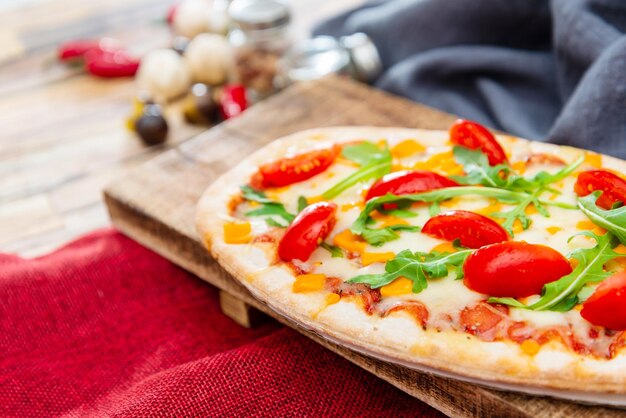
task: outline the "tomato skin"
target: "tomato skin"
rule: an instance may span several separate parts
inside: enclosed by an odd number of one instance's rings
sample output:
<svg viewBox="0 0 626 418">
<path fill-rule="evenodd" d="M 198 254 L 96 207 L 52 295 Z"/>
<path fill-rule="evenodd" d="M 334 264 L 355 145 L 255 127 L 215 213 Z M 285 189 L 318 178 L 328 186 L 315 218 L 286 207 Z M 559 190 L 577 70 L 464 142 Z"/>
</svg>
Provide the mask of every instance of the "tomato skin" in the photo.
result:
<svg viewBox="0 0 626 418">
<path fill-rule="evenodd" d="M 585 196 L 595 191 L 599 190 L 603 192 L 596 202 L 597 205 L 605 209 L 610 209 L 616 202 L 620 201 L 626 204 L 626 181 L 618 176 L 606 170 L 591 170 L 580 173 L 574 186 L 575 193 L 579 196 Z"/>
<path fill-rule="evenodd" d="M 450 137 L 450 141 L 454 144 L 462 146 L 471 149 L 480 149 L 488 158 L 489 164 L 492 166 L 508 162 L 505 152 L 492 133 L 480 124 L 467 120 L 459 119 L 453 123 L 449 131 Z"/>
<path fill-rule="evenodd" d="M 371 186 L 366 195 L 365 200 L 367 201 L 376 197 L 384 196 L 389 193 L 395 195 L 402 195 L 419 193 L 442 188 L 460 186 L 457 182 L 434 172 L 417 170 L 419 171 L 400 171 L 385 175 Z M 398 207 L 396 204 L 385 204 L 384 208 L 388 210 Z"/>
<path fill-rule="evenodd" d="M 547 246 L 514 241 L 508 241 L 502 243 L 492 244 L 481 248 L 469 255 L 464 265 L 464 284 L 472 290 L 492 296 L 501 297 L 524 297 L 540 293 L 545 284 L 556 280 L 570 273 L 572 269 L 567 259 L 557 251 Z"/>
<path fill-rule="evenodd" d="M 602 326 L 614 330 L 626 330 L 626 271 L 622 271 L 606 279 L 598 286 L 593 294 L 583 303 L 583 307 L 580 313 L 583 318 L 595 325 Z"/>
<path fill-rule="evenodd" d="M 485 216 L 468 211 L 459 210 L 444 212 L 429 219 L 422 228 L 422 232 L 437 238 L 449 241 L 460 240 L 461 245 L 468 248 L 479 248 L 491 244 L 508 241 L 509 237 L 507 233 L 502 226 L 493 220 Z"/>
<path fill-rule="evenodd" d="M 258 172 L 253 175 L 251 179 L 250 184 L 253 188 L 261 190 L 273 187 L 282 187 L 306 180 L 326 170 L 334 161 L 341 151 L 341 146 L 335 145 L 331 148 L 315 150 L 280 159 L 264 165 L 260 166 Z"/>
<path fill-rule="evenodd" d="M 298 214 L 287 229 L 279 243 L 278 248 L 278 255 L 284 261 L 291 261 L 295 259 L 306 261 L 313 252 L 326 237 L 330 233 L 336 222 L 335 212 L 337 208 L 336 204 L 329 202 L 318 202 L 307 207 Z"/>
</svg>

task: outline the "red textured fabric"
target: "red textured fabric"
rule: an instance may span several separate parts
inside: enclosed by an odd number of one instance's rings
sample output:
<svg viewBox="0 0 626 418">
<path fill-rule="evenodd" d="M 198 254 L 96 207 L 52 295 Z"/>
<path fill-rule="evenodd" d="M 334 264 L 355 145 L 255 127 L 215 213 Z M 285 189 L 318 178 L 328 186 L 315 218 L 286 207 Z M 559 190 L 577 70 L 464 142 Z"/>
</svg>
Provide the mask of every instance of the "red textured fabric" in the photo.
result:
<svg viewBox="0 0 626 418">
<path fill-rule="evenodd" d="M 0 254 L 0 417 L 95 416 L 407 416 L 441 416 L 438 412 L 292 331 L 271 321 L 253 330 L 241 328 L 220 312 L 216 289 L 114 231 L 106 230 L 93 233 L 49 255 L 31 260 Z"/>
</svg>

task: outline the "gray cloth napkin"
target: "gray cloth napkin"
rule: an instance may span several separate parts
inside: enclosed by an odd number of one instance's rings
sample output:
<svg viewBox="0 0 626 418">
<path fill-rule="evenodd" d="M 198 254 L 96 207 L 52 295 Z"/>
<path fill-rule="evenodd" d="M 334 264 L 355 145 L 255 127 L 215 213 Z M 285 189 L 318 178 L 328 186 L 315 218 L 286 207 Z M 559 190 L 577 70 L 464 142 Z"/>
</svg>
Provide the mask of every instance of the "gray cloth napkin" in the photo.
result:
<svg viewBox="0 0 626 418">
<path fill-rule="evenodd" d="M 386 2 L 370 3 L 325 22 L 316 28 L 315 33 L 339 36 L 363 31 L 372 38 L 381 55 L 384 71 L 374 84 L 379 88 L 526 138 L 576 146 L 626 158 L 626 0 L 393 0 Z"/>
</svg>

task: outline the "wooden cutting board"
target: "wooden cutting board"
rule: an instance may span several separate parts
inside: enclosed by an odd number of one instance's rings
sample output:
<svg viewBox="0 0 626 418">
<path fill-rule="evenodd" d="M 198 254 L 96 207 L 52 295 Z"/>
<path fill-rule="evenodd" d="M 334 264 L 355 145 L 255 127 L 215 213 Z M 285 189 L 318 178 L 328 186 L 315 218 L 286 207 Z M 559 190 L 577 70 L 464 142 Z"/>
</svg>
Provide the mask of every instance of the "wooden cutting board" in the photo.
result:
<svg viewBox="0 0 626 418">
<path fill-rule="evenodd" d="M 251 153 L 276 138 L 307 128 L 343 125 L 369 125 L 435 129 L 447 129 L 455 117 L 384 93 L 345 79 L 331 77 L 324 80 L 297 85 L 253 107 L 240 117 L 227 121 L 187 141 L 129 172 L 105 190 L 105 199 L 113 223 L 122 232 L 222 290 L 221 296 L 223 311 L 248 326 L 258 318 L 251 306 L 295 329 L 320 344 L 402 390 L 453 417 L 604 417 L 621 416 L 622 412 L 614 409 L 584 406 L 569 402 L 496 391 L 457 381 L 415 371 L 370 358 L 329 342 L 271 311 L 257 301 L 213 260 L 201 244 L 194 225 L 196 203 L 204 190 L 213 180 Z"/>
</svg>

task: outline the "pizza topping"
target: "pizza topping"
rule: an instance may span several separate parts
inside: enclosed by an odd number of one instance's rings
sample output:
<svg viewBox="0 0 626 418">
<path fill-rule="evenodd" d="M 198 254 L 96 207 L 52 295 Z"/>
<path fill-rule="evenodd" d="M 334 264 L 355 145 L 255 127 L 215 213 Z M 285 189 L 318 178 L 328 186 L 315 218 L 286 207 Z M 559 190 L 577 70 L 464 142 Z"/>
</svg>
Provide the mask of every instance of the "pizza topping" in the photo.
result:
<svg viewBox="0 0 626 418">
<path fill-rule="evenodd" d="M 617 204 L 623 205 L 626 201 L 626 181 L 618 176 L 606 170 L 593 170 L 579 173 L 574 189 L 578 196 L 586 196 L 595 191 L 603 192 L 597 200 L 596 204 L 604 209 L 611 209 Z"/>
<path fill-rule="evenodd" d="M 485 216 L 467 211 L 457 210 L 442 213 L 429 219 L 423 227 L 421 232 L 441 239 L 450 241 L 459 240 L 461 245 L 468 248 L 478 248 L 490 244 L 498 243 L 509 239 L 506 231 L 496 222 Z"/>
<path fill-rule="evenodd" d="M 356 171 L 326 191 L 321 195 L 325 199 L 331 199 L 358 183 L 373 179 L 377 179 L 390 172 L 392 164 L 392 157 L 385 141 L 382 147 L 376 145 L 370 142 L 362 142 L 354 145 L 346 145 L 343 147 L 342 156 L 359 164 L 360 168 Z"/>
<path fill-rule="evenodd" d="M 391 153 L 393 157 L 399 159 L 408 157 L 420 152 L 427 150 L 423 145 L 416 141 L 412 139 L 407 139 L 402 141 L 397 144 L 391 149 Z"/>
<path fill-rule="evenodd" d="M 467 307 L 461 312 L 460 317 L 461 324 L 466 332 L 475 335 L 479 335 L 484 334 L 498 325 L 501 321 L 505 320 L 509 309 L 505 306 L 499 305 L 491 305 L 480 301 L 479 303 L 471 307 Z"/>
<path fill-rule="evenodd" d="M 528 306 L 512 298 L 523 295 L 508 295 L 513 297 L 492 297 L 488 302 L 499 303 L 521 308 L 536 310 L 545 310 L 566 311 L 571 309 L 579 302 L 579 293 L 586 284 L 600 282 L 610 275 L 603 267 L 609 261 L 621 255 L 611 249 L 617 245 L 617 240 L 609 233 L 599 236 L 589 232 L 582 232 L 577 235 L 586 235 L 595 240 L 597 244 L 592 248 L 580 248 L 571 252 L 570 257 L 576 261 L 576 265 L 573 271 L 564 275 L 557 280 L 554 279 L 545 285 L 538 300 Z M 544 273 L 549 270 L 557 271 L 556 262 L 552 266 L 547 262 L 545 267 L 539 269 Z M 562 265 L 559 269 L 564 272 L 566 266 Z M 503 277 L 509 277 L 506 275 L 512 273 L 503 273 Z M 510 245 L 520 243 L 505 243 Z M 489 294 L 496 296 L 494 292 Z M 529 280 L 533 280 L 532 276 Z"/>
<path fill-rule="evenodd" d="M 363 241 L 362 238 L 354 234 L 348 229 L 347 229 L 337 234 L 333 239 L 333 244 L 349 252 L 353 253 L 360 254 L 364 252 L 366 247 L 366 242 Z"/>
<path fill-rule="evenodd" d="M 361 255 L 361 262 L 363 266 L 367 266 L 374 263 L 382 263 L 394 258 L 396 253 L 391 252 L 377 253 L 363 252 Z"/>
<path fill-rule="evenodd" d="M 429 318 L 429 313 L 426 307 L 421 303 L 417 301 L 400 301 L 402 302 L 395 303 L 384 311 L 382 312 L 381 316 L 386 316 L 394 312 L 403 311 L 408 313 L 415 318 L 420 325 L 424 327 Z"/>
<path fill-rule="evenodd" d="M 580 313 L 581 316 L 593 324 L 605 327 L 614 330 L 626 330 L 626 271 L 622 271 L 606 279 L 598 286 L 593 294 L 583 303 L 583 307 Z"/>
<path fill-rule="evenodd" d="M 295 293 L 302 293 L 322 290 L 324 288 L 326 281 L 326 276 L 323 274 L 305 274 L 297 276 L 293 284 L 292 288 Z"/>
<path fill-rule="evenodd" d="M 463 268 L 464 272 L 464 282 L 467 287 L 477 292 L 500 297 L 524 297 L 540 293 L 545 284 L 553 282 L 570 273 L 572 269 L 567 259 L 555 250 L 547 246 L 510 241 L 486 246 L 469 255 Z"/>
<path fill-rule="evenodd" d="M 403 295 L 412 293 L 413 282 L 405 277 L 399 277 L 393 281 L 389 284 L 385 285 L 380 288 L 381 296 L 385 297 Z"/>
<path fill-rule="evenodd" d="M 478 149 L 488 157 L 490 165 L 495 166 L 503 163 L 507 163 L 507 157 L 502 147 L 497 141 L 493 134 L 480 124 L 471 121 L 459 119 L 454 123 L 450 129 L 450 141 L 453 143 L 469 149 Z"/>
<path fill-rule="evenodd" d="M 376 197 L 392 194 L 397 196 L 409 194 L 413 194 L 427 191 L 449 187 L 460 186 L 457 182 L 433 172 L 427 171 L 401 171 L 386 175 L 372 185 L 366 195 L 365 200 L 368 201 Z M 383 205 L 384 209 L 388 210 L 397 208 L 396 204 Z"/>
<path fill-rule="evenodd" d="M 286 186 L 306 180 L 326 170 L 333 162 L 342 148 L 338 145 L 334 145 L 332 148 L 315 150 L 280 159 L 270 163 L 260 166 L 258 171 L 251 178 L 250 183 L 253 188 L 261 190 L 268 188 Z"/>
<path fill-rule="evenodd" d="M 445 277 L 449 274 L 448 268 L 455 268 L 455 272 L 457 279 L 463 277 L 462 266 L 466 258 L 471 252 L 471 250 L 464 250 L 449 254 L 445 253 L 428 253 L 416 252 L 414 253 L 409 250 L 404 250 L 396 255 L 393 259 L 386 262 L 385 267 L 385 273 L 379 274 L 367 274 L 359 275 L 348 280 L 348 283 L 363 283 L 367 284 L 372 288 L 379 288 L 388 285 L 398 278 L 403 277 L 413 282 L 412 289 L 413 293 L 418 293 L 425 289 L 428 285 L 427 280 Z"/>
<path fill-rule="evenodd" d="M 295 216 L 287 211 L 282 203 L 276 202 L 268 198 L 264 192 L 254 189 L 249 186 L 241 186 L 242 197 L 249 202 L 254 202 L 260 204 L 260 208 L 249 211 L 245 213 L 245 216 L 251 217 L 260 216 L 266 216 L 266 221 L 270 226 L 285 227 L 289 225 L 293 220 Z"/>
<path fill-rule="evenodd" d="M 335 214 L 337 206 L 333 203 L 325 202 L 320 202 L 307 207 L 297 215 L 286 231 L 278 246 L 278 255 L 284 261 L 290 261 L 296 259 L 302 261 L 306 261 L 314 251 L 332 230 L 336 221 Z"/>
<path fill-rule="evenodd" d="M 578 198 L 578 205 L 581 211 L 597 226 L 609 231 L 617 237 L 621 243 L 626 244 L 626 206 L 624 206 L 610 210 L 604 210 L 598 207 L 596 201 L 600 200 L 599 198 L 603 192 L 597 191 L 583 198 Z"/>
<path fill-rule="evenodd" d="M 223 233 L 224 241 L 229 244 L 241 244 L 250 242 L 251 238 L 251 226 L 249 222 L 229 222 L 224 224 L 223 229 Z"/>
</svg>

